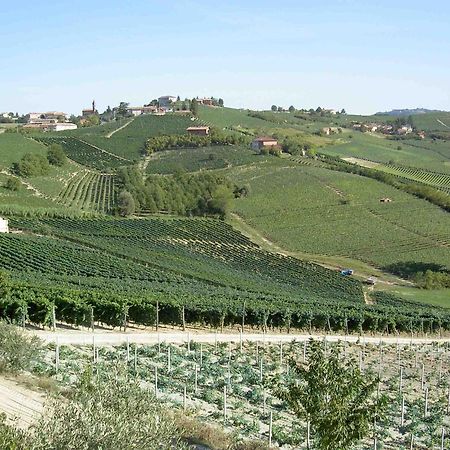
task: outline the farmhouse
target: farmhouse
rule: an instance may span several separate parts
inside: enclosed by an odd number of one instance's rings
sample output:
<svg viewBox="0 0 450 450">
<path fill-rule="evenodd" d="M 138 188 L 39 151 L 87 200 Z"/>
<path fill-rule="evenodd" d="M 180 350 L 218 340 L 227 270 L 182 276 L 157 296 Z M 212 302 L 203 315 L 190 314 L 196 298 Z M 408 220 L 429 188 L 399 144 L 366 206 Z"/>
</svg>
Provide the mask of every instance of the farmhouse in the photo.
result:
<svg viewBox="0 0 450 450">
<path fill-rule="evenodd" d="M 198 103 L 202 104 L 206 106 L 214 106 L 214 99 L 209 97 L 210 98 L 205 97 L 203 98 L 197 98 Z"/>
<path fill-rule="evenodd" d="M 188 133 L 192 135 L 205 136 L 209 135 L 210 129 L 210 127 L 208 126 L 191 126 L 193 127 L 188 127 L 186 130 Z"/>
<path fill-rule="evenodd" d="M 386 197 L 387 198 L 381 198 L 380 201 L 382 203 L 391 203 L 392 201 L 391 199 Z"/>
<path fill-rule="evenodd" d="M 51 124 L 46 128 L 50 131 L 57 131 L 55 132 L 64 131 L 73 130 L 77 129 L 77 125 L 73 123 L 68 122 L 66 123 L 57 123 Z"/>
<path fill-rule="evenodd" d="M 252 149 L 256 150 L 260 150 L 263 148 L 267 148 L 274 147 L 278 145 L 278 141 L 275 139 L 271 137 L 266 137 L 262 136 L 264 137 L 259 137 L 254 139 L 251 144 Z"/>
<path fill-rule="evenodd" d="M 0 217 L 0 233 L 9 233 L 9 229 L 8 220 Z"/>
</svg>

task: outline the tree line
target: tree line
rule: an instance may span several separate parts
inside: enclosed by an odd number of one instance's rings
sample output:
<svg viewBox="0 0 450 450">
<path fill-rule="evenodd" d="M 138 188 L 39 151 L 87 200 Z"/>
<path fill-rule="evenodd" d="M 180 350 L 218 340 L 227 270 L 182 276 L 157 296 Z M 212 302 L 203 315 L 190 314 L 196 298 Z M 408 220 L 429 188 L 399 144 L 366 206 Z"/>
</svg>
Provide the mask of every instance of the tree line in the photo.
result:
<svg viewBox="0 0 450 450">
<path fill-rule="evenodd" d="M 205 136 L 201 136 L 189 134 L 177 135 L 166 135 L 153 137 L 147 140 L 145 147 L 145 152 L 149 155 L 153 153 L 170 149 L 183 148 L 197 148 L 218 145 L 248 145 L 250 141 L 248 137 L 236 134 L 226 134 L 216 129 L 212 128 L 209 135 Z"/>
<path fill-rule="evenodd" d="M 134 167 L 126 167 L 118 170 L 117 178 L 121 191 L 118 204 L 118 213 L 123 216 L 131 215 L 135 212 L 146 212 L 150 213 L 163 212 L 182 215 L 209 215 L 224 217 L 229 209 L 233 198 L 246 195 L 249 189 L 245 187 L 238 187 L 222 176 L 213 173 L 199 174 L 188 174 L 181 172 L 168 176 L 152 175 L 144 179 L 138 169 Z"/>
</svg>

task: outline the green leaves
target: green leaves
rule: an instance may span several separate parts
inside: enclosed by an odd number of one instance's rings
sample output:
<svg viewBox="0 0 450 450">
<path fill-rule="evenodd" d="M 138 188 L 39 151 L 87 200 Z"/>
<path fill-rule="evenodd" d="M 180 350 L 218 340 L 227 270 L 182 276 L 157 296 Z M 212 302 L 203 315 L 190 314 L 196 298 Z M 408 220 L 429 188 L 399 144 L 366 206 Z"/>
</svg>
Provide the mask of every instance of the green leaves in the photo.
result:
<svg viewBox="0 0 450 450">
<path fill-rule="evenodd" d="M 349 362 L 342 361 L 339 355 L 340 351 L 339 347 L 333 347 L 328 354 L 324 342 L 309 340 L 308 362 L 300 365 L 291 359 L 290 366 L 295 374 L 295 381 L 284 387 L 279 384 L 275 387 L 276 396 L 285 401 L 298 418 L 310 422 L 314 440 L 314 448 L 321 450 L 349 449 L 367 435 L 372 425 L 381 415 L 386 406 L 387 398 L 376 394 L 378 382 L 377 378 L 367 373 L 363 374 L 353 361 Z"/>
</svg>

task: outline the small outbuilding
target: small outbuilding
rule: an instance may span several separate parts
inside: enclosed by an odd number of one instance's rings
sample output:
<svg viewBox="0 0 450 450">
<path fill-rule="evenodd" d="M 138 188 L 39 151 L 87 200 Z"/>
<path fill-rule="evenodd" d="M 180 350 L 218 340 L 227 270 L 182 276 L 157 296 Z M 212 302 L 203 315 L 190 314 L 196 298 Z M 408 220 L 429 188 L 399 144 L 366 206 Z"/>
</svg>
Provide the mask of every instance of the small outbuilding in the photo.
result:
<svg viewBox="0 0 450 450">
<path fill-rule="evenodd" d="M 8 220 L 0 217 L 0 233 L 9 233 L 9 229 Z"/>
<path fill-rule="evenodd" d="M 393 201 L 389 198 L 381 198 L 380 201 L 382 203 L 390 203 Z"/>
<path fill-rule="evenodd" d="M 188 133 L 192 135 L 205 136 L 209 135 L 210 131 L 210 127 L 208 126 L 191 126 L 193 127 L 188 127 L 186 130 Z"/>
<path fill-rule="evenodd" d="M 253 140 L 251 144 L 252 149 L 256 150 L 260 150 L 264 148 L 270 148 L 275 147 L 279 144 L 278 143 L 277 139 L 270 137 L 258 137 Z"/>
</svg>

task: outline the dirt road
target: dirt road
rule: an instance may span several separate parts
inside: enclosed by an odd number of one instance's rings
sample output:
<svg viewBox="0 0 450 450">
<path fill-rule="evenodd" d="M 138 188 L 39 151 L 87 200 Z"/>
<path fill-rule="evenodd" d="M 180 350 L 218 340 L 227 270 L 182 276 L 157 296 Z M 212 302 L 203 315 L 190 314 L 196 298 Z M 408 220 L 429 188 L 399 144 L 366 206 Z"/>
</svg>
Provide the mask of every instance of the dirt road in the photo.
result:
<svg viewBox="0 0 450 450">
<path fill-rule="evenodd" d="M 293 340 L 302 341 L 313 339 L 326 339 L 330 342 L 344 341 L 353 342 L 362 341 L 369 343 L 406 344 L 420 344 L 434 342 L 450 342 L 450 338 L 417 338 L 389 336 L 380 337 L 351 335 L 347 336 L 342 335 L 304 334 L 295 334 L 243 333 L 245 334 L 227 332 L 223 333 L 204 332 L 194 331 L 185 332 L 172 330 L 159 332 L 131 331 L 127 332 L 107 331 L 97 331 L 93 333 L 88 331 L 67 330 L 52 332 L 53 331 L 29 330 L 47 343 L 57 343 L 61 345 L 93 345 L 100 346 L 121 345 L 127 342 L 139 344 L 155 344 L 159 342 L 178 344 L 184 343 L 189 340 L 200 343 L 231 342 L 249 341 L 254 342 L 269 342 L 273 343 L 288 342 Z"/>
<path fill-rule="evenodd" d="M 41 394 L 30 389 L 28 389 L 11 380 L 1 377 L 0 378 L 0 411 L 6 414 L 9 421 L 14 422 L 16 426 L 23 428 L 27 428 L 38 419 L 44 408 L 45 397 Z"/>
</svg>

